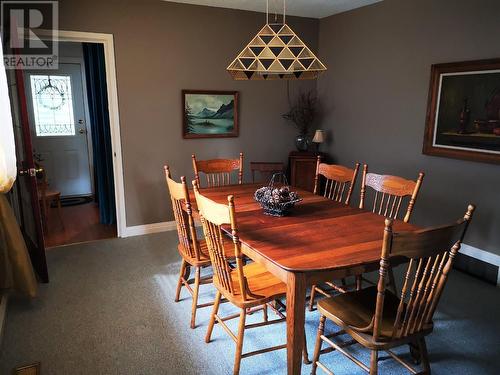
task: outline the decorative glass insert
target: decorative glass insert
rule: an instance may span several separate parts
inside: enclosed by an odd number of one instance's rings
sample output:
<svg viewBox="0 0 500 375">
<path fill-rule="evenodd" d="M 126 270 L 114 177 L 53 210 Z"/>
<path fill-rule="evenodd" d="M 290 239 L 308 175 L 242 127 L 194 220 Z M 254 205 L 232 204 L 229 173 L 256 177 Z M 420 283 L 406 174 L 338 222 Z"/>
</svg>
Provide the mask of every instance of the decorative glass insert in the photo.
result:
<svg viewBox="0 0 500 375">
<path fill-rule="evenodd" d="M 31 75 L 30 77 L 34 117 L 36 132 L 36 136 L 70 136 L 75 135 L 75 128 L 71 84 L 70 76 L 56 75 Z"/>
</svg>

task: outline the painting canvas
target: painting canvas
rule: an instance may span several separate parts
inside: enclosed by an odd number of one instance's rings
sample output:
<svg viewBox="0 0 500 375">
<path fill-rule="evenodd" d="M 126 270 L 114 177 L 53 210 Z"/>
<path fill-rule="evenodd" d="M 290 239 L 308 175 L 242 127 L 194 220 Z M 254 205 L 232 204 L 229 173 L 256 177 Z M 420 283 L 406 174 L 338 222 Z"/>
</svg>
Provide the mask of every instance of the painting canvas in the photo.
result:
<svg viewBox="0 0 500 375">
<path fill-rule="evenodd" d="M 234 137 L 238 136 L 238 92 L 228 91 L 191 91 L 183 90 L 183 109 L 184 113 L 183 130 L 183 134 L 184 138 Z"/>
<path fill-rule="evenodd" d="M 500 163 L 500 60 L 491 60 L 433 65 L 427 118 L 426 131 L 423 150 L 425 154 L 497 163 Z"/>
</svg>

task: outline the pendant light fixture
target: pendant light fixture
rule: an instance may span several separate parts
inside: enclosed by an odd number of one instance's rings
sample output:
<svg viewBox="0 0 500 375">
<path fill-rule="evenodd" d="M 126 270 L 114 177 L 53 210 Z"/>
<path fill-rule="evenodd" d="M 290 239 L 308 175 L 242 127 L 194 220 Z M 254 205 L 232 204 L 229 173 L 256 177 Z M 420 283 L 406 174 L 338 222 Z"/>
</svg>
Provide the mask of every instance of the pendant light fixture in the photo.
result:
<svg viewBox="0 0 500 375">
<path fill-rule="evenodd" d="M 269 0 L 267 0 L 266 17 L 266 24 L 226 69 L 235 80 L 261 80 L 284 79 L 315 79 L 323 72 L 327 70 L 325 66 L 286 23 L 286 0 L 283 0 L 283 15 L 282 22 L 269 23 Z"/>
</svg>

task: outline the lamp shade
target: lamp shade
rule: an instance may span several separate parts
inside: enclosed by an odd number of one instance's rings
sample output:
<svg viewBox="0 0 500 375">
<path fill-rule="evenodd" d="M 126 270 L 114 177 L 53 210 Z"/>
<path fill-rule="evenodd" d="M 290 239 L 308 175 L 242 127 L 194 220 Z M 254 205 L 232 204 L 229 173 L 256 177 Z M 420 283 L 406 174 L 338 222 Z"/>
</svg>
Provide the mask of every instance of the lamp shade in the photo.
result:
<svg viewBox="0 0 500 375">
<path fill-rule="evenodd" d="M 323 143 L 325 140 L 325 134 L 323 130 L 316 130 L 315 134 L 312 140 L 313 143 Z"/>
<path fill-rule="evenodd" d="M 16 160 L 14 138 L 11 112 L 6 75 L 5 69 L 0 68 L 0 193 L 7 193 L 14 183 L 16 175 Z M 2 43 L 0 39 L 0 61 L 3 61 Z"/>
</svg>

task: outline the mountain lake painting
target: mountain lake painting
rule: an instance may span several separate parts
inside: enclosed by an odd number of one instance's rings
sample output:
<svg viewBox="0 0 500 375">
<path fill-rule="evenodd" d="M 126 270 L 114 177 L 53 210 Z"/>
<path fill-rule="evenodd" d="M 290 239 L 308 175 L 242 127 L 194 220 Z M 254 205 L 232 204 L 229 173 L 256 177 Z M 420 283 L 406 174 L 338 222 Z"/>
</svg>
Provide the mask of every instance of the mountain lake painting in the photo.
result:
<svg viewBox="0 0 500 375">
<path fill-rule="evenodd" d="M 228 137 L 238 137 L 238 115 L 237 111 L 238 105 L 238 92 L 232 91 L 196 91 L 184 90 L 183 93 L 183 121 L 183 138 L 205 138 Z"/>
</svg>

